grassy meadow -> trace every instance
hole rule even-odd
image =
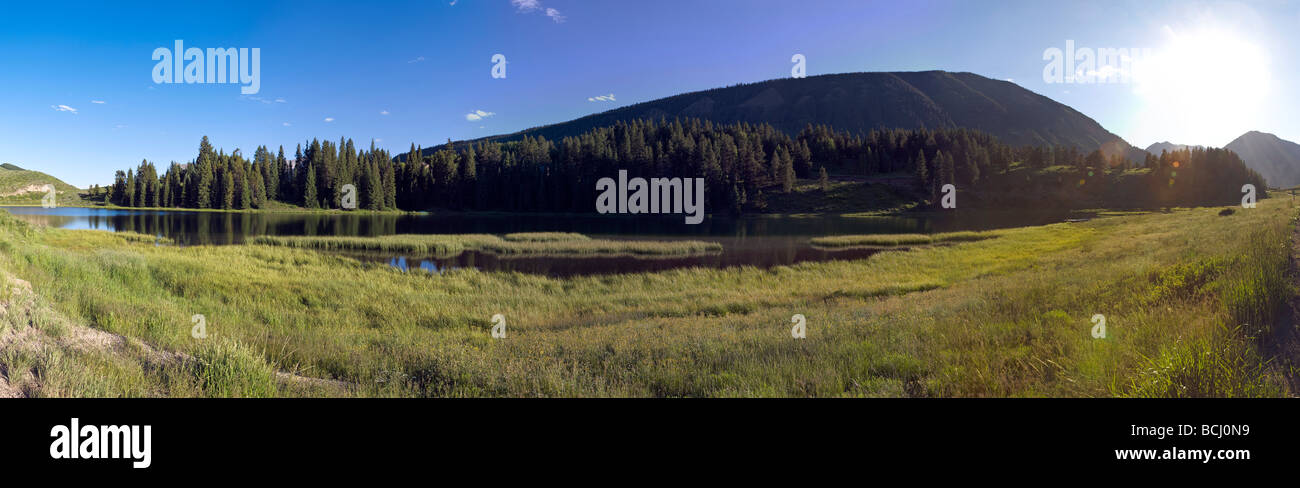
[[[687,269],[649,273],[563,278],[457,269],[440,275],[410,273],[321,251],[331,249],[478,246],[576,246],[599,241],[564,235],[499,237],[263,238],[244,246],[163,247],[139,235],[37,228],[0,213],[0,271],[11,285],[0,300],[0,369],[11,389],[25,396],[814,396],[840,397],[1171,396],[1282,396],[1295,373],[1289,362],[1270,357],[1268,344],[1294,292],[1288,273],[1296,211],[1286,199],[1271,199],[1222,217],[1219,208],[1196,208],[1003,230],[973,238],[935,239],[950,245],[916,247],[853,261],[828,261],[773,268]],[[790,337],[793,314],[807,317],[807,339]],[[491,339],[494,313],[506,317],[507,338]],[[206,317],[206,339],[190,336],[195,313]],[[894,245],[859,236],[826,245]],[[1105,315],[1106,338],[1093,339],[1091,317]]]

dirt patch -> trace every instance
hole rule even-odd
[[[21,195],[31,193],[43,193],[47,191],[47,184],[32,184],[18,189],[12,192],[0,193],[0,197],[8,197]]]
[[[59,316],[37,318],[37,300],[29,282],[6,275],[0,270],[0,282],[8,283],[7,289],[0,293],[0,398],[17,398],[34,396],[42,387],[38,376],[27,368],[17,368],[5,362],[6,354],[21,353],[30,356],[39,356],[42,351],[48,348],[86,353],[105,353],[126,356],[142,363],[151,370],[195,360],[192,355],[159,349],[141,341],[76,323]],[[309,389],[342,392],[353,389],[353,384],[337,380],[306,377],[278,370],[275,377],[280,383]],[[53,325],[38,326],[38,322],[58,322]]]
[[[6,377],[0,376],[0,398],[21,398],[26,396],[23,391],[15,387],[11,386]]]

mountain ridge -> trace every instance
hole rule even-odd
[[[874,129],[967,128],[984,131],[1011,145],[1072,145],[1086,152],[1099,148],[1107,155],[1119,153],[1139,163],[1145,154],[1076,109],[1007,81],[997,80],[968,72],[914,71],[910,72],[863,72],[820,75],[803,78],[783,78],[683,93],[506,134],[495,135],[463,142],[518,140],[526,136],[555,140],[577,135],[589,129],[636,119],[698,118],[716,123],[767,123],[792,136],[808,125],[827,125],[837,130],[864,133]],[[429,154],[444,146],[427,147],[422,154]]]

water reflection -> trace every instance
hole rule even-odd
[[[720,242],[725,250],[711,255],[649,258],[626,256],[503,256],[472,251],[453,257],[395,255],[363,255],[358,257],[404,270],[420,269],[437,275],[456,268],[474,268],[491,271],[511,271],[562,276],[653,271],[693,266],[717,267],[744,266],[766,267],[838,259],[863,259],[877,251],[814,249],[808,242],[813,236],[861,234],[925,233],[987,229],[1059,222],[1071,215],[1053,211],[957,211],[933,214],[883,217],[809,216],[763,216],[740,218],[709,217],[700,225],[685,225],[679,216],[520,215],[516,214],[406,214],[240,213],[80,208],[0,207],[29,222],[59,228],[128,231],[166,237],[181,246],[238,244],[258,235],[380,236],[394,234],[502,234],[514,232],[577,232],[594,238],[663,240],[690,239]]]
[[[704,255],[653,257],[624,255],[612,256],[532,256],[502,255],[472,251],[453,256],[389,256],[382,254],[352,253],[348,255],[367,262],[386,262],[388,266],[405,271],[420,271],[436,274],[463,268],[476,268],[483,271],[510,271],[559,277],[661,271],[679,268],[696,267],[719,268],[750,266],[762,269],[810,261],[865,259],[883,250],[877,249],[861,249],[827,250],[815,248],[790,239],[782,244],[767,248],[752,245]],[[712,239],[722,242],[725,248],[729,239]]]

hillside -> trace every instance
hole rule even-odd
[[[927,71],[923,72],[878,72],[823,75],[799,79],[785,78],[683,94],[624,107],[565,122],[484,139],[507,141],[530,136],[556,140],[624,120],[649,119],[697,118],[720,123],[767,123],[788,134],[795,134],[809,124],[825,124],[840,130],[861,133],[878,128],[971,128],[992,134],[1009,145],[1052,145],[1075,146],[1086,153],[1098,148],[1107,154],[1121,153],[1138,162],[1144,154],[1088,117],[1067,106],[1008,82],[969,73]],[[437,148],[428,148],[427,155]]]
[[[59,197],[59,202],[70,202],[78,199],[78,189],[56,178],[42,172],[27,170],[9,163],[0,165],[0,204],[35,204],[40,203],[44,185],[53,184]]]
[[[1300,185],[1300,145],[1280,138],[1275,135],[1256,131],[1252,131],[1240,136],[1225,147],[1235,152],[1244,160],[1246,164],[1264,177],[1271,188],[1288,188]]]

